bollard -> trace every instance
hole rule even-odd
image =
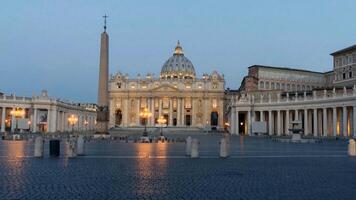
[[[77,139],[77,155],[84,155],[85,147],[85,143],[83,135],[79,135],[79,137]]]
[[[197,139],[192,139],[191,144],[191,158],[199,158],[199,143]]]
[[[186,156],[190,156],[191,154],[192,139],[189,135],[186,140]]]
[[[67,157],[72,158],[72,157],[76,157],[77,156],[76,151],[76,139],[74,138],[70,138],[70,139],[66,141],[66,153]]]
[[[44,142],[43,138],[39,136],[39,138],[38,136],[35,140],[34,158],[35,157],[43,157],[44,146]]]
[[[351,156],[356,156],[356,148],[355,141],[354,139],[350,139],[349,141],[348,150],[348,155]]]
[[[220,157],[223,158],[227,158],[229,155],[229,148],[228,139],[226,138],[221,138],[220,143]]]

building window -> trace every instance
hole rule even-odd
[[[349,71],[349,78],[352,78],[352,71]]]
[[[263,89],[264,87],[264,82],[262,80],[260,83],[260,88]]]
[[[121,87],[121,82],[118,82],[117,84],[117,88],[120,89]]]
[[[343,79],[346,79],[346,73],[343,73],[342,77],[343,75]]]

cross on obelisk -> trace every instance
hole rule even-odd
[[[105,14],[103,17],[104,19],[104,32],[106,32],[106,29],[107,25],[106,27],[108,15]]]

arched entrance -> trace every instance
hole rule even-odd
[[[211,113],[211,125],[212,129],[216,130],[216,129],[218,125],[218,112],[214,111],[212,112]]]
[[[119,109],[118,109],[115,114],[115,125],[120,126],[122,122],[122,111]]]

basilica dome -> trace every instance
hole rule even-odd
[[[185,57],[181,46],[179,40],[175,48],[173,56],[170,57],[164,64],[162,68],[161,73],[160,75],[161,79],[175,79],[179,78],[186,79],[194,79],[195,77],[195,71],[194,67],[192,63],[189,59]]]

